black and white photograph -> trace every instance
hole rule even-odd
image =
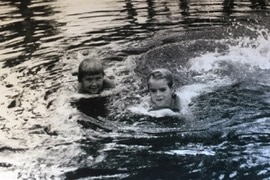
[[[0,0],[0,180],[173,180],[270,180],[270,1],[266,0]]]

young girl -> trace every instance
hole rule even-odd
[[[150,94],[150,111],[153,110],[157,110],[167,108],[173,110],[171,111],[179,112],[180,110],[180,99],[175,93],[174,85],[174,81],[172,73],[169,70],[161,68],[153,71],[149,74],[147,80],[148,90]]]
[[[114,83],[109,80],[110,79],[105,78],[105,75],[103,67],[100,61],[92,61],[89,59],[84,59],[80,64],[78,70],[78,80],[80,84],[79,91],[80,93],[97,94],[101,93],[103,90],[112,88],[114,87]]]

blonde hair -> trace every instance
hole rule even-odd
[[[174,81],[173,77],[172,72],[167,69],[163,68],[159,68],[154,70],[148,75],[147,80],[148,90],[149,88],[149,83],[150,79],[159,80],[159,79],[163,79],[167,80],[167,86],[168,84],[169,88],[173,88],[174,82]]]
[[[104,76],[105,72],[104,74],[104,69],[102,63],[99,61],[95,61],[88,59],[83,60],[79,65],[78,70],[78,81],[81,82],[83,77],[83,76],[88,75],[94,75],[102,73]]]

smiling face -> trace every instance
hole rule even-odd
[[[83,87],[85,91],[91,94],[98,94],[101,90],[103,86],[104,77],[103,73],[98,73],[100,74],[90,75],[86,75],[82,77],[82,81],[81,82]]]
[[[168,85],[168,83],[166,79],[154,79],[150,78],[148,84],[151,99],[152,105],[153,103],[154,108],[166,108],[171,106],[172,102],[172,97],[173,91]]]

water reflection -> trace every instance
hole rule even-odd
[[[5,49],[3,54],[11,56],[5,62],[4,67],[12,67],[17,65],[32,58],[33,57],[33,53],[40,49],[41,43],[41,39],[45,37],[49,37],[53,36],[57,34],[57,24],[58,24],[55,20],[48,18],[55,13],[54,9],[48,3],[53,2],[57,0],[50,0],[46,2],[48,4],[43,4],[37,6],[38,2],[33,2],[30,0],[24,0],[20,1],[18,0],[14,1],[10,1],[4,0],[8,3],[5,6],[15,7],[15,9],[5,13],[3,19],[4,21],[10,17],[13,17],[14,21],[13,23],[9,23],[4,26],[0,26],[0,31],[4,32],[5,36],[5,41],[11,41],[11,43],[4,44],[3,49]],[[20,54],[14,57],[12,54]],[[39,17],[44,17],[41,21]]]
[[[156,12],[154,8],[154,4],[153,0],[148,0],[146,1],[147,5],[147,15],[148,13],[147,19],[148,17],[148,22],[152,22],[153,19],[156,14]]]
[[[223,5],[223,10],[228,13],[230,14],[234,8],[237,2],[236,2],[233,0],[224,0]],[[265,9],[267,5],[267,0],[250,0],[251,4],[251,6],[249,7],[254,8],[260,8]]]
[[[217,172],[221,170],[208,168],[210,163],[223,164],[227,159],[228,149],[234,142],[228,146],[223,144],[217,146],[224,155],[211,157],[205,166],[197,157],[178,156],[178,162],[176,156],[171,156],[170,150],[190,147],[179,144],[186,140],[186,145],[192,140],[179,135],[179,139],[174,140],[171,134],[163,138],[153,138],[134,130],[119,122],[119,135],[114,127],[106,128],[111,125],[106,117],[109,112],[112,117],[114,126],[121,117],[121,112],[117,114],[124,104],[117,104],[118,107],[112,116],[105,106],[107,100],[99,99],[94,102],[84,99],[74,103],[71,107],[53,105],[58,100],[68,101],[70,97],[62,91],[76,81],[71,76],[71,71],[65,66],[77,66],[79,58],[63,51],[78,48],[86,48],[95,53],[96,48],[99,58],[107,57],[119,50],[121,55],[126,57],[135,54],[142,54],[147,61],[146,51],[154,53],[156,58],[149,58],[150,65],[157,66],[169,66],[176,71],[179,66],[184,66],[190,57],[195,57],[208,52],[217,53],[216,49],[225,49],[215,43],[214,38],[224,38],[228,21],[247,20],[246,16],[252,17],[260,8],[268,7],[266,1],[255,0],[251,1],[216,0],[212,1],[188,0],[163,1],[147,0],[140,1],[128,0],[115,1],[109,0],[103,5],[104,1],[95,1],[97,8],[92,9],[89,5],[84,12],[80,11],[90,1],[58,0],[35,1],[31,0],[4,0],[0,2],[1,14],[0,31],[1,47],[0,51],[5,70],[11,73],[0,77],[2,87],[7,87],[7,93],[0,97],[4,99],[0,106],[0,108],[17,117],[1,115],[1,126],[6,137],[26,146],[33,147],[35,151],[41,147],[50,154],[45,157],[38,158],[30,156],[31,161],[36,158],[45,167],[51,168],[52,164],[63,167],[71,166],[80,167],[86,166],[86,171],[78,169],[79,176],[112,175],[123,172],[117,171],[106,171],[106,167],[111,168],[122,165],[121,169],[135,169],[138,173],[133,175],[141,178],[146,175],[141,171],[155,172],[161,170],[161,175],[152,178],[163,178],[166,172],[154,165],[160,162],[161,168],[165,161],[177,177],[179,173],[178,167],[184,167],[184,172],[189,172],[190,177],[201,167],[205,168],[205,172]],[[213,113],[212,117],[218,113],[214,107],[222,105],[211,106],[213,101],[209,102],[209,106],[205,106],[209,99],[209,93],[205,98],[201,100],[202,104],[198,104],[198,117],[203,121],[209,118],[209,112]],[[119,64],[112,61],[107,64],[112,70],[119,70],[128,77],[131,67],[124,67],[125,58],[116,58]],[[84,157],[80,155],[81,149],[74,151],[62,158],[56,152],[65,152],[78,144],[90,152],[83,155],[89,160],[83,164]],[[69,116],[68,111],[80,111],[91,120],[87,121]],[[56,126],[60,133],[51,138],[49,131],[51,125]],[[129,96],[133,96],[134,91],[127,88],[124,93],[125,101],[130,101]],[[220,103],[222,99],[228,100],[225,95],[217,97],[215,93],[210,99]],[[262,104],[259,110],[267,112],[258,115],[268,117],[267,105]],[[168,38],[160,36],[159,32],[170,36],[172,31],[182,35]],[[144,71],[147,64],[140,58],[136,63]],[[184,72],[181,81],[188,82],[192,74]],[[162,47],[163,43],[182,44],[177,48],[173,49],[170,45]],[[145,120],[133,118],[126,120],[124,116],[124,122],[141,122]],[[219,108],[220,112],[224,113],[222,118],[231,118],[230,114],[224,112],[224,108]],[[234,125],[241,135],[247,129]],[[90,139],[85,143],[81,143],[82,134]],[[135,82],[131,81],[121,81],[126,87]],[[67,114],[68,118],[57,117],[56,113]],[[38,126],[47,129],[46,133],[37,131]],[[21,81],[17,84],[10,79],[19,77]],[[210,31],[209,28],[216,26],[221,30]],[[145,167],[140,169],[142,162],[150,162]],[[229,107],[234,109],[235,105],[232,98]],[[48,114],[53,114],[53,121],[49,121]],[[268,48],[264,48],[259,52],[267,53]],[[249,36],[239,30],[233,32]],[[175,168],[170,167],[170,162],[175,162]],[[18,71],[16,65],[25,65]],[[202,142],[195,137],[193,143]],[[226,172],[230,173],[234,170],[221,169]],[[237,115],[241,116],[240,112],[230,111]],[[20,132],[13,129],[15,123]],[[141,48],[141,43],[146,43],[146,47]],[[62,57],[63,53],[67,54],[69,58]],[[37,134],[30,137],[32,130]],[[205,39],[206,44],[197,39]],[[149,158],[149,148],[153,155]],[[72,6],[77,3],[79,4],[78,8]],[[160,150],[164,150],[165,154],[161,155]],[[236,147],[235,153],[242,147]],[[249,103],[254,104],[258,98]],[[161,160],[157,163],[156,156]],[[173,127],[180,125],[172,123]],[[229,161],[229,166],[235,162]],[[240,67],[236,66],[243,75]],[[39,146],[32,145],[33,141]],[[94,119],[100,117],[99,122]],[[205,174],[207,180],[210,175]],[[72,124],[74,119],[79,120]],[[258,127],[252,124],[249,127]],[[265,23],[269,24],[266,17]],[[228,58],[234,59],[235,55]],[[59,138],[59,142],[53,142]],[[181,164],[184,160],[187,164]],[[261,127],[265,130],[270,128]],[[210,109],[204,111],[205,107]],[[57,11],[58,7],[62,12]],[[58,63],[59,59],[64,60]],[[259,112],[254,110],[254,114]],[[240,118],[235,116],[235,120]],[[63,131],[64,136],[60,136]],[[72,160],[72,165],[68,164]],[[217,179],[217,175],[212,175]],[[199,28],[203,30],[198,32]],[[10,74],[12,78],[8,79]],[[76,157],[72,159],[71,155]],[[149,171],[152,167],[153,171]]]
[[[132,3],[132,0],[125,0],[126,4],[123,8],[126,10],[127,14],[127,18],[131,24],[135,24],[137,23],[137,19],[136,16],[138,15],[135,8],[134,7]]]
[[[251,3],[252,7],[257,8],[255,7],[266,8],[267,2],[267,0],[251,0]]]
[[[72,42],[68,49],[80,48],[82,46],[90,46],[92,47],[109,45],[113,41],[121,44],[123,39],[133,41],[142,40],[154,33],[166,29],[170,29],[180,32],[192,29],[220,26],[228,23],[229,19],[226,15],[239,16],[239,17],[244,16],[244,20],[248,14],[253,12],[252,8],[246,4],[251,2],[250,1],[244,2],[236,2],[242,5],[237,7],[237,11],[233,11],[236,3],[234,0],[227,0],[221,1],[217,0],[209,2],[210,1],[192,1],[188,0],[170,1],[165,1],[159,2],[152,0],[148,0],[141,2],[130,0],[124,0],[119,2],[121,5],[121,9],[115,10],[116,14],[110,14],[111,19],[109,23],[117,22],[120,25],[114,26],[110,26],[95,30],[91,30],[86,33],[90,38],[81,40],[81,42],[74,44]],[[99,15],[94,11],[89,13],[94,18]],[[78,37],[74,40],[79,41]],[[226,18],[222,17],[225,15]]]
[[[231,13],[233,8],[234,8],[234,0],[224,0],[223,5],[224,6],[223,9],[225,13],[226,11],[229,15]]]
[[[179,6],[182,11],[181,13],[183,16],[188,15],[189,15],[188,10],[189,12],[189,0],[180,0],[179,2]]]

